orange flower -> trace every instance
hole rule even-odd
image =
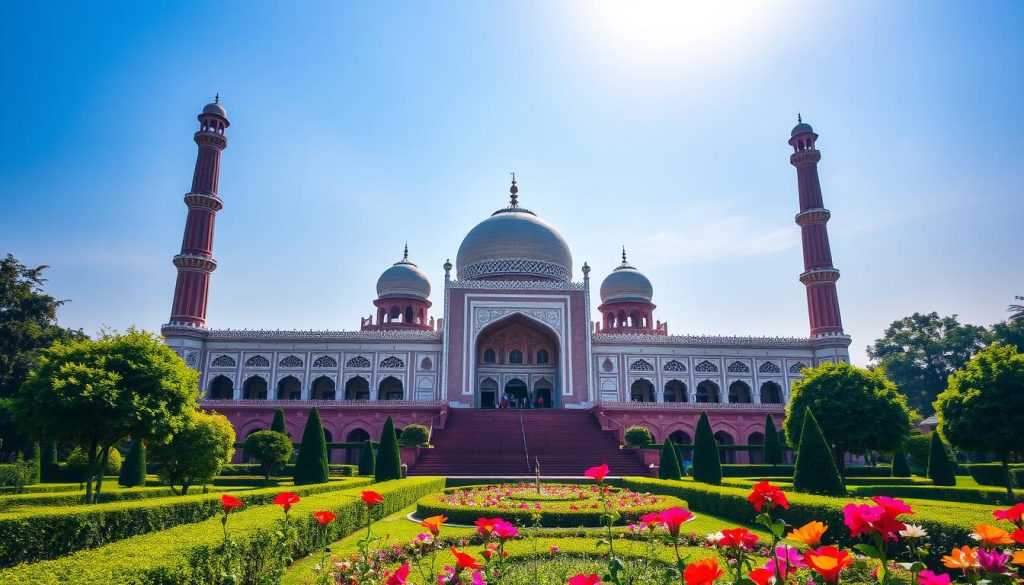
[[[454,546],[451,550],[456,559],[456,570],[460,571],[464,569],[469,569],[473,570],[481,568],[482,566],[472,555],[458,551]]]
[[[712,585],[716,579],[724,575],[724,571],[719,567],[716,559],[712,557],[696,561],[687,566],[684,572],[684,578],[687,585]]]
[[[1015,551],[1013,555],[1011,563],[1019,565],[1024,565],[1024,551]]]
[[[838,549],[831,546],[825,546],[815,550],[808,550],[804,556],[804,562],[810,567],[819,573],[827,584],[833,584],[838,583],[840,571],[845,567],[851,564],[853,560],[847,551]]]
[[[788,536],[788,538],[807,545],[811,547],[816,547],[820,545],[823,534],[827,531],[828,527],[821,522],[817,521],[811,521],[803,526],[792,531]]]
[[[439,533],[441,524],[447,521],[447,517],[441,515],[437,515],[426,518],[421,522],[421,526],[428,529],[435,538]]]
[[[967,570],[977,566],[977,548],[973,548],[969,546],[965,545],[958,549],[956,548],[952,549],[950,554],[942,557],[943,564],[948,568]]]
[[[769,585],[775,573],[763,567],[752,570],[748,573],[748,578],[758,585]]]
[[[1014,543],[1007,531],[997,527],[985,524],[980,524],[975,527],[975,534],[983,546],[987,548],[1000,545],[1010,544]]]

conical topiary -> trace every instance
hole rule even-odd
[[[763,448],[763,456],[764,462],[768,464],[777,465],[783,462],[783,453],[780,439],[772,417],[769,413],[766,415]]]
[[[845,495],[845,489],[830,448],[814,416],[808,407],[805,413],[798,447],[793,484],[795,491],[817,494],[839,496]]]
[[[706,412],[702,412],[695,433],[692,467],[692,477],[699,482],[717,485],[721,483],[722,471],[718,447]]]
[[[42,453],[40,442],[36,440],[28,442],[25,459],[32,464],[32,474],[25,483],[27,484],[38,484],[41,479]]]
[[[676,480],[681,479],[682,473],[679,458],[674,445],[667,437],[661,449],[659,468],[659,479]]]
[[[401,464],[400,451],[393,421],[390,415],[386,421],[382,432],[376,458],[374,474],[375,481],[385,481],[401,478]]]
[[[146,477],[145,444],[141,438],[135,438],[133,441],[127,457],[122,465],[119,476],[118,482],[121,486],[130,487],[145,485]]]
[[[368,438],[361,449],[359,461],[358,472],[359,476],[368,476],[375,475],[375,459],[374,450],[371,442]]]
[[[891,477],[898,477],[902,478],[911,477],[911,472],[907,458],[902,448],[900,448],[893,453],[892,467],[891,472]]]
[[[278,408],[275,412],[271,426],[269,430],[277,432],[285,435],[290,436],[287,430],[285,418],[285,414],[282,408]]]
[[[300,485],[326,483],[329,479],[328,459],[326,442],[318,410],[315,406],[310,412],[304,430],[294,468],[294,485]]]
[[[927,477],[933,481],[934,485],[941,486],[956,486],[955,466],[949,457],[944,444],[937,432],[933,432],[931,437],[930,448],[927,471]]]

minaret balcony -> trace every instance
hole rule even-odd
[[[215,212],[219,211],[223,208],[223,204],[222,200],[215,196],[210,194],[191,192],[185,195],[184,200],[188,207],[203,207],[211,209]]]
[[[840,275],[839,269],[831,268],[819,268],[806,271],[799,276],[800,282],[806,285],[821,283],[834,283],[839,279]]]
[[[795,215],[795,222],[802,227],[806,225],[821,223],[826,223],[830,218],[830,212],[828,209],[820,208],[816,208],[803,211]]]
[[[180,269],[187,269],[198,270],[208,272],[212,272],[217,268],[217,263],[212,257],[189,254],[178,254],[173,259],[173,264]]]

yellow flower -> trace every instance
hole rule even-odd
[[[965,571],[977,566],[977,549],[966,545],[958,549],[955,548],[951,550],[951,554],[942,557],[943,564],[948,568],[957,569],[961,569]]]
[[[811,521],[803,526],[794,530],[788,534],[788,538],[807,545],[811,547],[815,547],[819,545],[823,534],[827,531],[828,527],[821,522],[817,521]]]

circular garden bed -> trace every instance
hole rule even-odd
[[[480,517],[497,516],[521,526],[563,527],[568,528],[601,526],[603,511],[598,485],[564,484],[541,484],[539,494],[536,485],[526,483],[469,486],[445,489],[442,493],[423,497],[417,503],[416,518],[424,518],[437,515],[447,516],[449,522],[457,524],[472,524]],[[673,497],[634,492],[628,489],[607,488],[606,498],[610,509],[619,515],[617,524],[625,524],[637,520],[639,516],[671,507],[687,507],[684,501]]]

